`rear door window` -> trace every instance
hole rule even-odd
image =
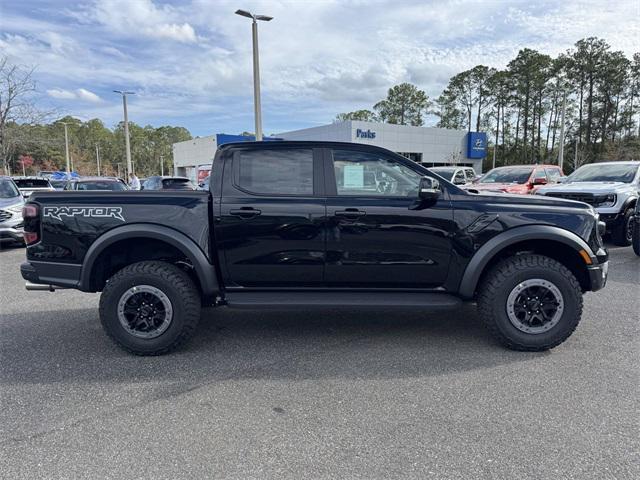
[[[313,196],[313,149],[264,149],[266,150],[239,151],[234,159],[235,171],[235,185],[246,192],[261,195],[290,195]]]

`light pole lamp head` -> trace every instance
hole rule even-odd
[[[250,18],[255,22],[256,20],[269,21],[273,19],[274,18],[269,16],[263,15],[254,15],[251,13],[245,10],[238,9],[235,13],[236,14],[249,18]]]

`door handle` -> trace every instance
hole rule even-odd
[[[335,216],[345,217],[350,218],[357,218],[366,215],[366,212],[353,208],[348,208],[344,210],[334,211]]]
[[[261,214],[261,210],[250,207],[242,207],[239,209],[234,209],[229,211],[230,215],[236,216],[244,218],[252,218]]]

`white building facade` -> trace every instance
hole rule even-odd
[[[279,133],[275,136],[286,140],[308,140],[337,141],[359,143],[379,146],[403,155],[426,166],[459,165],[473,167],[478,174],[482,171],[482,158],[468,158],[468,139],[466,131],[359,121],[346,121],[321,126],[286,132]]]
[[[486,138],[485,134],[467,133],[466,131],[358,121],[345,121],[314,127],[279,133],[265,140],[287,140],[332,141],[359,143],[379,146],[400,154],[427,167],[449,165],[472,166],[478,174],[482,172],[482,160],[486,146]],[[173,144],[174,175],[185,176],[198,183],[211,167],[217,147],[225,143],[240,141],[254,141],[253,137],[236,135],[216,134]],[[479,143],[476,137],[472,138],[474,146],[472,149],[469,135],[481,135],[483,140]]]

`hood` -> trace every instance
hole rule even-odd
[[[5,198],[0,198],[0,208],[11,207],[9,206],[19,205],[23,205],[24,203],[22,196],[15,196],[17,197]]]
[[[490,191],[501,192],[510,189],[526,191],[528,190],[526,184],[508,183],[477,183],[465,186],[466,189],[473,189],[481,191]]]
[[[608,193],[622,191],[633,188],[632,184],[620,182],[568,182],[549,186],[545,186],[538,189],[538,193],[543,194],[552,191],[558,192],[595,193]]]
[[[501,193],[495,194],[488,192],[481,191],[477,194],[469,193],[485,203],[493,203],[517,205],[540,207],[546,206],[555,208],[562,207],[572,209],[578,209],[588,211],[596,211],[589,205],[582,202],[559,198],[536,195],[525,195]]]

